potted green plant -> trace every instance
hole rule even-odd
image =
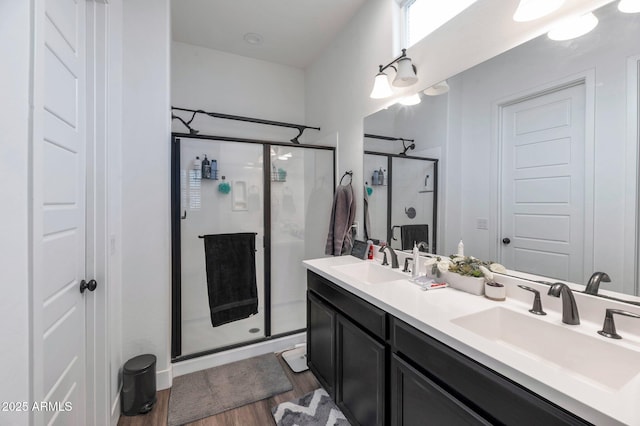
[[[485,292],[485,282],[494,280],[491,271],[496,272],[505,272],[506,270],[502,265],[492,262],[483,261],[477,258],[470,256],[462,256],[452,255],[450,264],[444,278],[451,287],[476,295],[483,295]]]

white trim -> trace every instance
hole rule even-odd
[[[111,323],[113,312],[115,277],[111,272],[109,226],[110,216],[109,212],[110,196],[109,181],[110,167],[109,154],[114,137],[111,131],[115,115],[110,110],[110,102],[114,92],[122,89],[116,84],[112,84],[113,80],[111,73],[114,66],[111,56],[114,40],[112,21],[119,19],[114,14],[113,1],[93,0],[87,2],[87,110],[88,116],[87,143],[92,145],[93,151],[88,151],[87,164],[92,179],[87,179],[87,216],[88,220],[87,237],[88,256],[87,261],[87,274],[97,280],[99,286],[87,299],[87,352],[87,384],[92,386],[93,401],[87,401],[87,423],[106,424],[113,420],[112,410],[114,403],[118,404],[118,398],[111,400],[111,387],[118,379],[116,374],[110,378],[111,349],[114,331]],[[122,345],[118,341],[117,348]]]
[[[121,215],[122,193],[121,179],[122,145],[122,47],[123,6],[121,0],[110,0],[107,4],[108,11],[107,68],[107,150],[105,159],[106,165],[107,217],[107,241],[108,310],[107,314],[108,360],[108,393],[107,399],[111,405],[111,422],[117,422],[120,416],[120,396],[119,373],[123,364],[122,313],[122,289],[121,234],[122,220]]]
[[[295,345],[306,341],[306,332],[267,341],[245,346],[227,351],[183,361],[179,362],[173,364],[173,377],[176,377],[236,361],[272,352],[277,352],[294,347]],[[158,385],[159,390],[163,388]]]
[[[120,405],[120,401],[119,392],[118,394],[113,402],[111,406],[111,410],[110,425],[113,426],[117,426],[120,416],[120,412],[121,410]]]
[[[490,202],[495,208],[490,215],[490,229],[495,229],[494,242],[492,256],[502,262],[502,213],[501,196],[502,178],[501,171],[503,142],[501,136],[502,118],[502,108],[532,98],[580,84],[585,84],[585,152],[584,203],[584,225],[583,262],[583,282],[586,282],[593,269],[594,259],[594,216],[595,204],[594,200],[595,178],[595,69],[590,69],[585,71],[504,97],[492,103],[492,129],[490,155],[490,178],[492,183],[491,187]]]
[[[168,369],[156,371],[156,389],[159,390],[167,389],[171,388],[172,384],[173,374],[172,375],[173,370],[173,366],[170,364]]]
[[[625,228],[624,239],[622,292],[626,294],[640,295],[640,290],[638,280],[640,262],[638,262],[638,243],[640,239],[640,220],[638,216],[640,197],[638,184],[639,176],[638,169],[640,134],[639,128],[640,118],[640,54],[627,58],[627,104],[626,127],[625,156],[625,195],[625,209],[624,222]]]

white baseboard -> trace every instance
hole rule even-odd
[[[303,332],[297,334],[267,341],[229,350],[224,352],[217,353],[179,362],[172,364],[172,371],[173,377],[176,377],[221,365],[255,356],[273,352],[277,352],[292,348],[297,344],[305,342],[307,333]]]
[[[168,369],[156,372],[156,389],[158,390],[169,389],[172,385],[172,364],[170,364]]]

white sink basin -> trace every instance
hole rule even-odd
[[[451,322],[498,344],[519,352],[531,358],[533,362],[543,362],[548,365],[614,390],[620,389],[640,372],[640,352],[613,344],[595,333],[593,337],[570,329],[575,326],[553,324],[527,313],[520,313],[499,306],[484,311],[456,318]]]
[[[371,262],[364,262],[362,263],[352,264],[348,265],[334,266],[332,268],[339,272],[349,276],[363,283],[374,284],[409,278],[398,269],[394,269]]]

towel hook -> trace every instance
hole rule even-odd
[[[351,184],[352,180],[353,171],[351,170],[349,170],[344,173],[340,180],[340,185],[342,185],[342,183],[343,179],[347,176],[349,176],[349,182],[347,183]]]

